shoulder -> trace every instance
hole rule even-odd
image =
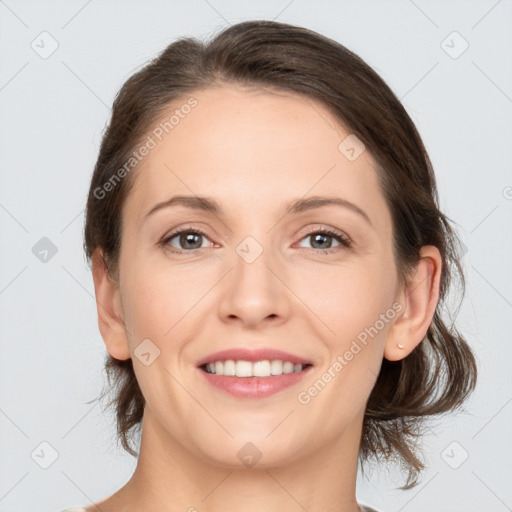
[[[72,508],[68,508],[61,511],[59,512],[87,512],[86,508],[82,507],[70,507]],[[360,505],[361,512],[378,512],[377,510],[373,508],[368,506]]]

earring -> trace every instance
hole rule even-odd
[[[404,345],[401,344],[397,344],[397,347],[400,349],[404,349]]]

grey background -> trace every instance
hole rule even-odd
[[[468,282],[467,293],[457,318],[459,329],[467,336],[479,359],[480,381],[463,414],[448,415],[434,422],[423,440],[427,467],[419,486],[407,492],[394,489],[404,482],[393,467],[380,467],[369,473],[370,481],[358,476],[357,499],[387,512],[462,511],[471,512],[512,510],[512,444],[509,437],[512,415],[511,357],[512,279],[510,268],[512,249],[512,30],[512,3],[508,0],[494,1],[263,1],[193,0],[189,2],[76,0],[39,2],[0,0],[0,160],[1,164],[0,215],[2,242],[0,269],[1,344],[0,373],[0,512],[47,512],[73,505],[87,505],[115,492],[132,474],[136,460],[115,446],[114,418],[96,402],[86,404],[100,394],[104,381],[102,370],[105,347],[98,331],[92,279],[82,252],[83,210],[90,177],[115,92],[132,73],[174,39],[183,35],[205,38],[222,27],[246,19],[271,19],[305,26],[341,42],[368,62],[396,92],[420,131],[437,173],[442,208],[457,224],[467,251],[463,260]],[[38,254],[50,239],[57,253]],[[59,44],[54,53],[42,59],[41,51],[50,51],[53,39]],[[470,47],[456,59],[466,40]]]

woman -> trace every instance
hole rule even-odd
[[[371,459],[399,462],[408,472],[404,490],[415,485],[424,466],[415,445],[424,418],[458,408],[476,385],[476,362],[468,345],[453,326],[448,330],[439,312],[455,269],[465,283],[457,255],[457,239],[446,216],[439,210],[435,179],[430,160],[415,126],[392,91],[370,67],[342,45],[307,29],[270,21],[250,21],[229,27],[206,45],[194,39],[179,39],[126,82],[117,96],[92,179],[87,206],[84,247],[92,266],[100,330],[108,352],[106,367],[110,385],[114,380],[118,433],[123,447],[139,459],[133,476],[120,490],[96,504],[72,510],[133,511],[301,510],[359,512],[377,510],[356,502],[357,465]],[[138,453],[130,445],[130,435],[137,429],[142,433]]]

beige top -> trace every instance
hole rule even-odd
[[[86,509],[82,507],[78,506],[77,507],[73,507],[60,511],[63,512],[86,512]],[[373,508],[363,505],[359,504],[361,511],[362,512],[379,512]]]

